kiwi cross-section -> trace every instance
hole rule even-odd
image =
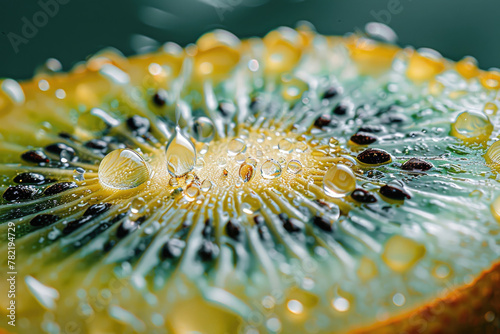
[[[241,40],[227,31],[212,31],[185,48],[169,42],[156,52],[127,58],[110,49],[94,55],[68,73],[53,73],[47,66],[30,81],[19,83],[9,78],[0,82],[0,230],[2,255],[15,243],[17,280],[16,305],[18,333],[375,333],[497,333],[500,329],[500,207],[498,173],[500,161],[498,99],[500,72],[479,70],[472,57],[455,63],[430,50],[404,49],[360,34],[341,37],[323,36],[306,27],[295,29],[281,27],[260,38]],[[0,299],[0,313],[5,321],[9,301],[4,293]],[[8,244],[8,231],[15,226],[15,242]],[[1,257],[1,268],[7,268],[6,256]],[[4,320],[0,326],[11,331]]]

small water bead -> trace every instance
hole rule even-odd
[[[450,276],[452,272],[452,270],[449,265],[442,263],[440,263],[435,266],[432,271],[433,276],[440,279],[444,279]]]
[[[202,192],[207,192],[211,189],[212,185],[212,182],[211,181],[207,179],[208,180],[204,180],[201,185],[201,188],[200,188]]]
[[[293,144],[291,140],[287,138],[284,138],[280,140],[278,144],[278,149],[283,153],[290,153],[293,149]]]
[[[100,134],[109,128],[119,126],[120,122],[105,111],[99,108],[92,108],[92,109],[83,113],[78,117],[77,122],[77,127],[84,129],[96,135],[96,136]]]
[[[78,167],[74,170],[73,175],[73,177],[75,181],[80,181],[80,182],[85,180],[84,174],[85,172],[84,168]]]
[[[403,306],[405,304],[406,300],[405,296],[404,295],[400,293],[396,293],[393,297],[393,303],[397,306]]]
[[[452,135],[467,142],[480,142],[487,141],[493,131],[493,126],[488,117],[482,113],[472,112],[467,111],[460,114],[452,125],[451,134]]]
[[[171,179],[170,177],[169,184],[172,187],[177,187],[179,184],[177,178],[173,177]]]
[[[289,173],[296,174],[300,173],[302,170],[302,165],[300,161],[292,159],[292,160],[289,161],[287,166],[287,170]]]
[[[426,250],[424,246],[411,239],[399,235],[395,235],[386,242],[382,256],[382,258],[388,267],[397,272],[405,272],[414,266],[425,254]]]
[[[232,156],[236,156],[237,154],[244,153],[246,150],[246,145],[245,141],[239,138],[234,138],[229,142],[227,147],[228,155]]]
[[[200,193],[200,188],[196,185],[192,183],[186,187],[185,193],[185,197],[187,201],[191,202],[195,200],[198,196]]]
[[[200,155],[204,155],[208,152],[209,148],[209,145],[208,144],[204,144],[201,148],[199,152]]]
[[[250,215],[260,210],[261,206],[261,202],[260,201],[256,195],[252,193],[247,193],[242,199],[242,204],[241,204],[243,212]]]
[[[221,157],[217,160],[217,163],[219,167],[223,167],[226,166],[227,162],[227,160],[225,158]]]
[[[341,297],[338,297],[332,301],[332,305],[334,309],[340,312],[344,312],[348,311],[350,307],[350,303],[349,300],[346,299]]]
[[[297,315],[301,314],[304,310],[304,306],[303,305],[300,301],[293,299],[292,299],[288,301],[287,306],[288,310],[292,313]]]
[[[303,153],[307,151],[308,149],[308,145],[304,142],[299,142],[297,143],[295,148],[296,152],[301,153]]]
[[[138,197],[133,199],[131,203],[129,208],[128,213],[129,218],[133,221],[136,221],[144,212],[146,208],[146,202],[143,197]]]
[[[205,164],[205,162],[203,158],[199,157],[196,161],[196,163],[194,167],[195,170],[200,170],[204,168]]]
[[[210,142],[214,138],[215,132],[215,127],[212,121],[208,118],[203,116],[204,117],[199,117],[194,121],[192,129],[193,136],[197,141],[202,142]]]
[[[149,180],[150,176],[150,172],[149,167],[142,157],[135,151],[128,149],[119,149],[111,152],[103,158],[99,166],[98,173],[99,181],[105,186],[110,188],[122,190],[135,188]]]
[[[257,142],[259,143],[263,143],[265,141],[266,137],[264,134],[258,134],[257,137]]]
[[[236,155],[235,159],[237,163],[241,164],[242,163],[245,161],[246,157],[244,154],[240,153],[241,154]]]
[[[263,178],[268,179],[274,179],[280,176],[282,171],[280,164],[275,160],[271,159],[264,162],[261,167],[261,174]]]
[[[338,164],[329,168],[325,174],[323,180],[323,185],[325,193],[328,196],[336,198],[340,198],[344,197],[348,195],[355,190],[356,186],[356,180],[352,170],[348,167],[342,164]]]
[[[500,141],[496,141],[489,147],[485,155],[484,156],[486,163],[492,168],[496,169],[500,169]]]
[[[498,107],[495,103],[491,102],[487,102],[484,107],[483,110],[484,113],[488,115],[496,115],[498,110]]]
[[[191,174],[187,174],[185,177],[185,184],[187,185],[193,183],[196,179],[195,175]]]
[[[166,160],[168,172],[174,177],[180,177],[192,171],[196,162],[196,151],[192,142],[183,135],[180,128],[176,126],[176,130],[166,147]]]

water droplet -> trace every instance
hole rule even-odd
[[[217,160],[217,163],[219,167],[223,167],[226,166],[227,162],[227,160],[225,158],[221,157]]]
[[[483,109],[484,113],[485,113],[488,115],[496,115],[497,111],[498,111],[498,107],[495,103],[491,102],[487,102],[489,103],[486,103]]]
[[[332,304],[333,308],[340,312],[344,312],[348,311],[350,307],[350,303],[347,299],[340,297],[338,297],[332,301]]]
[[[323,183],[325,194],[328,196],[336,198],[340,198],[345,196],[352,192],[356,187],[356,180],[352,170],[348,167],[341,164],[331,166],[325,174],[323,179]]]
[[[166,147],[166,160],[168,172],[174,177],[180,177],[193,170],[196,160],[196,151],[192,142],[183,135],[180,128],[176,126],[176,130]]]
[[[203,116],[198,118],[194,120],[193,126],[192,128],[193,136],[197,141],[202,142],[210,142],[214,138],[215,132],[215,127],[212,121],[208,118]]]
[[[233,156],[234,156],[240,153],[244,153],[246,149],[246,145],[244,141],[243,140],[239,138],[234,138],[236,139],[232,139],[228,144],[227,151],[228,151],[228,155]]]
[[[198,196],[200,193],[200,188],[196,185],[192,183],[186,187],[185,193],[185,197],[187,201],[191,202],[195,200]]]
[[[249,164],[245,162],[240,167],[239,171],[239,175],[242,181],[245,183],[249,182],[253,177],[254,175],[255,166],[251,164]]]
[[[288,301],[287,306],[288,310],[292,313],[297,315],[302,313],[304,310],[303,304],[298,301],[299,300],[292,299]]]
[[[279,150],[283,153],[289,153],[291,152],[293,148],[293,144],[291,140],[287,138],[284,138],[279,141],[278,146]]]
[[[264,134],[258,134],[257,138],[257,142],[259,143],[263,143],[265,141],[266,137]]]
[[[130,205],[128,212],[129,219],[132,221],[136,221],[144,212],[147,206],[146,207],[146,202],[143,197],[138,197],[133,199]]]
[[[250,215],[253,214],[259,210],[261,206],[261,204],[258,198],[255,194],[251,193],[247,193],[242,199],[242,211],[245,213]]]
[[[77,127],[85,130],[92,133],[96,136],[100,135],[109,128],[117,126],[120,124],[120,121],[116,119],[105,111],[101,109],[97,108],[92,108],[92,109],[81,114],[78,118],[77,123]]]
[[[296,149],[295,147],[296,152],[301,153],[303,153],[307,151],[308,147],[308,146],[305,142],[301,141],[296,144]]]
[[[177,178],[173,177],[171,179],[170,177],[169,184],[172,187],[177,187],[179,184],[177,180]]]
[[[400,293],[396,293],[393,297],[393,303],[397,306],[403,306],[405,304],[406,300],[405,296],[404,295]]]
[[[467,111],[460,114],[455,121],[452,126],[451,135],[468,142],[480,142],[488,140],[493,130],[493,126],[488,117],[482,113],[472,112]]]
[[[73,177],[75,181],[84,181],[85,179],[84,175],[85,171],[83,168],[79,167],[78,167],[74,170],[73,175]]]
[[[194,182],[196,178],[193,174],[187,174],[185,177],[185,184],[190,184]]]
[[[195,170],[200,170],[204,168],[205,164],[205,162],[203,158],[199,157],[196,162],[195,166],[194,167]]]
[[[206,192],[207,192],[211,189],[212,185],[212,182],[211,181],[207,179],[208,180],[204,180],[201,185],[201,191]]]
[[[241,164],[242,163],[245,161],[246,157],[244,154],[240,153],[241,154],[236,155],[235,159],[237,163]]]
[[[150,175],[149,167],[142,157],[135,151],[128,149],[119,149],[111,152],[103,158],[99,166],[98,173],[99,181],[105,186],[110,188],[123,190],[137,187],[145,182],[149,179]]]
[[[441,264],[436,265],[433,269],[432,273],[436,278],[443,279],[449,277],[452,271],[449,265],[441,263]]]
[[[279,177],[281,174],[281,167],[279,163],[275,160],[271,159],[263,163],[261,167],[261,174],[263,178],[268,179],[273,179]]]
[[[424,256],[426,251],[424,246],[411,239],[399,235],[395,235],[386,242],[382,256],[383,261],[393,270],[397,272],[404,272],[411,268]]]
[[[302,164],[297,160],[290,160],[288,163],[287,168],[288,172],[293,174],[297,174],[301,172],[302,170]]]
[[[208,144],[204,144],[200,150],[199,153],[200,155],[204,155],[208,152],[209,146]]]

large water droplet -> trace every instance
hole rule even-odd
[[[270,159],[263,163],[261,167],[261,174],[263,178],[268,179],[272,179],[276,178],[280,176],[282,171],[280,164],[275,160],[274,159]]]
[[[353,191],[356,187],[356,182],[354,174],[350,168],[341,164],[331,166],[325,174],[323,179],[324,187],[325,194],[331,197],[338,198],[344,197]]]
[[[296,160],[290,160],[288,163],[287,168],[288,172],[293,174],[297,174],[301,172],[302,170],[302,165],[300,161]]]
[[[233,139],[228,143],[227,152],[228,150],[228,155],[233,156],[237,155],[237,154],[245,152],[246,148],[246,144],[243,139],[237,138]]]
[[[174,177],[180,177],[192,171],[196,162],[196,151],[192,142],[182,134],[182,130],[177,126],[175,132],[166,147],[166,160],[168,172]]]
[[[455,122],[452,126],[451,134],[456,137],[469,142],[480,142],[488,140],[493,130],[493,126],[488,117],[482,113],[472,112],[467,111],[460,114],[457,118]]]
[[[202,142],[209,142],[214,138],[215,132],[215,127],[213,123],[209,118],[205,117],[199,117],[194,121],[192,129],[193,131],[193,136],[197,141]]]
[[[289,153],[292,151],[293,147],[293,143],[288,138],[284,138],[279,141],[278,146],[279,150],[283,153]]]
[[[387,265],[393,270],[397,272],[403,272],[413,267],[425,254],[426,250],[424,246],[411,239],[399,235],[395,235],[389,239],[385,245],[382,258]]]
[[[111,152],[103,158],[99,166],[98,173],[99,180],[102,185],[110,188],[123,190],[137,187],[148,180],[150,176],[149,167],[142,157],[135,151],[128,149],[119,149]]]

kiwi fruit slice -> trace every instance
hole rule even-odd
[[[499,71],[481,71],[471,57],[455,63],[428,49],[401,48],[365,35],[323,36],[306,27],[294,29],[282,27],[261,38],[242,40],[221,29],[203,35],[196,43],[183,48],[169,42],[155,53],[127,58],[112,50],[101,51],[67,73],[53,73],[47,66],[27,83],[4,78],[0,92],[1,254],[15,247],[17,333],[421,333],[498,332],[500,308],[500,226],[498,116]],[[9,301],[3,293],[0,302],[2,317],[8,316]],[[8,268],[7,258],[2,256],[2,268]],[[1,327],[13,331],[3,320]]]

